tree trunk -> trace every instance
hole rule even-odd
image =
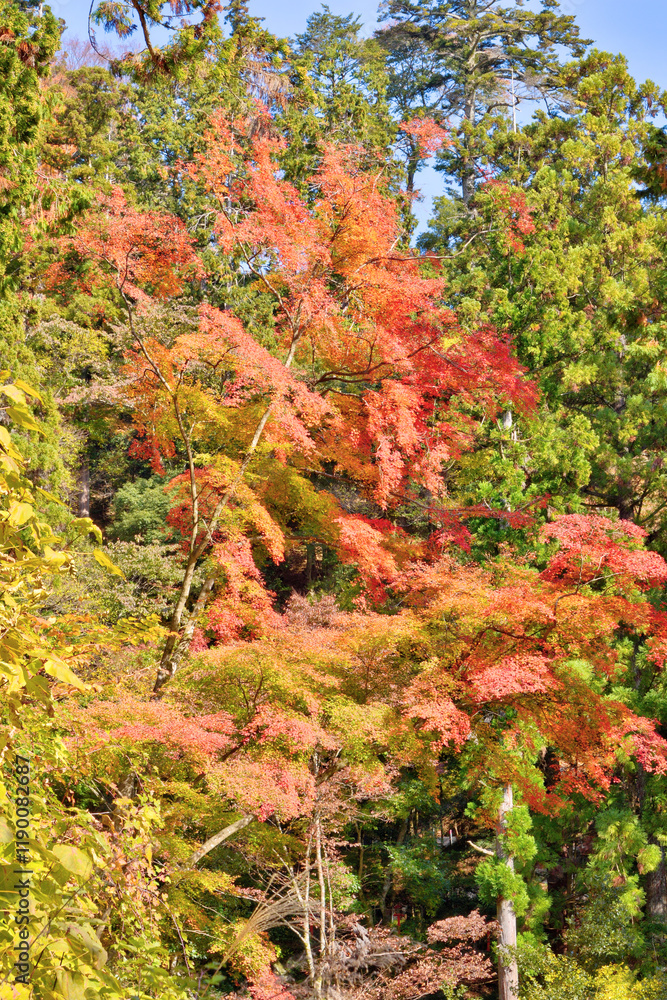
[[[499,926],[499,955],[498,970],[499,1000],[518,1000],[519,992],[518,966],[516,954],[517,932],[516,916],[512,900],[499,897],[497,903],[497,918]],[[505,785],[503,792],[503,799],[499,809],[499,823],[501,834],[507,825],[507,814],[513,809],[513,793],[511,785]],[[513,872],[514,864],[512,856],[508,854],[499,837],[496,841],[496,854]]]
[[[183,658],[187,653],[201,613],[204,608],[208,596],[215,584],[216,579],[215,575],[211,575],[204,582],[194,606],[180,635],[176,630],[182,626],[183,608],[175,612],[170,625],[170,634],[165,644],[160,664],[157,673],[153,693],[157,695],[165,684],[174,677]],[[192,576],[194,575],[194,562]]]
[[[646,916],[653,920],[667,922],[667,867],[665,861],[665,848],[660,844],[661,859],[656,869],[646,875]],[[650,842],[655,842],[651,837]]]
[[[464,135],[463,148],[463,160],[461,170],[461,191],[463,204],[467,210],[475,190],[475,171],[470,148],[470,139]],[[464,100],[464,118],[472,127],[475,123],[476,87],[466,82]],[[472,75],[475,71],[476,60],[473,60],[467,67],[468,72]]]
[[[382,914],[383,923],[386,923],[389,912],[387,905],[387,898],[392,885],[393,875],[392,869],[390,865],[386,874],[382,889],[380,900],[380,907]],[[396,842],[396,846],[400,846],[403,842],[407,833],[410,819],[410,813],[402,820]]]
[[[90,517],[90,471],[87,462],[82,465],[80,472],[79,483],[80,492],[79,496],[78,511],[79,517]]]
[[[196,486],[194,479],[194,466],[189,441],[184,431],[181,437],[186,443],[190,458],[191,478],[193,494],[193,530],[190,543],[190,551],[183,580],[169,626],[170,632],[164,647],[153,690],[154,696],[159,696],[160,690],[175,674],[183,657],[187,654],[198,617],[215,582],[215,576],[210,576],[205,582],[183,630],[183,620],[187,613],[187,606],[198,562],[208,549],[210,539],[217,526],[220,515],[233,495],[236,487],[242,480],[246,469],[258,445],[273,408],[273,401],[266,409],[257,426],[236,479],[223,494],[209,522],[207,535],[202,542],[196,543],[199,526]],[[284,367],[291,368],[298,337],[294,337]]]
[[[246,815],[223,829],[211,837],[199,848],[192,854],[187,863],[189,867],[194,867],[199,861],[216,847],[247,826],[255,819],[255,815]]]
[[[661,857],[660,863],[654,871],[647,873],[645,885],[646,895],[646,916],[650,919],[667,923],[667,866],[665,860],[665,848],[661,845],[656,845],[660,847]],[[648,775],[640,761],[637,766],[636,789],[640,818],[644,811],[647,797],[647,785]],[[641,672],[636,662],[637,645],[635,649],[635,688],[639,690],[641,682]],[[649,837],[649,843],[654,844],[658,843],[653,837]]]

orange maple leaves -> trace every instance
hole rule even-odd
[[[141,303],[148,303],[152,298],[163,300],[179,295],[187,279],[202,276],[203,270],[193,248],[193,240],[180,220],[169,214],[139,211],[128,203],[121,189],[115,187],[110,195],[100,195],[95,209],[86,213],[71,236],[60,237],[56,242],[63,256],[47,270],[46,281],[52,292],[66,295],[71,283],[89,292],[110,287]]]
[[[468,336],[459,331],[454,313],[443,304],[443,280],[422,274],[422,261],[410,252],[397,250],[402,233],[395,201],[382,191],[382,178],[363,169],[359,150],[349,147],[324,149],[320,168],[311,179],[309,201],[282,177],[280,167],[281,141],[265,136],[249,140],[221,114],[213,118],[208,151],[192,168],[218,202],[215,230],[222,247],[242,263],[275,301],[278,326],[284,340],[285,364],[294,364],[313,393],[327,399],[330,411],[318,434],[320,458],[333,459],[344,473],[351,475],[384,506],[396,504],[397,494],[411,475],[432,491],[442,492],[441,463],[469,444],[475,425],[458,404],[472,402],[482,411],[497,407],[502,397],[525,403],[533,398],[507,343],[487,328]]]
[[[510,752],[495,763],[506,770],[505,778],[521,785],[533,808],[555,808],[575,791],[594,796],[609,785],[619,749],[640,759],[647,769],[667,774],[667,742],[656,733],[652,721],[638,717],[622,703],[599,693],[607,678],[614,678],[620,668],[613,642],[620,629],[633,631],[641,640],[655,636],[650,654],[661,663],[667,617],[640,598],[641,590],[667,579],[667,565],[661,557],[639,547],[645,533],[637,526],[596,516],[562,515],[541,529],[542,538],[560,543],[540,576],[532,569],[508,566],[486,569],[458,566],[448,559],[406,569],[403,582],[407,602],[416,606],[429,629],[431,657],[405,692],[404,710],[426,736],[430,731],[435,754],[448,743],[460,749],[474,732],[477,740],[497,739],[491,720],[503,720],[504,739],[517,739],[537,750],[541,739],[556,747],[563,760],[559,780],[547,795],[526,781]]]
[[[138,336],[125,370],[138,434],[137,453],[174,457],[185,449],[190,471],[174,480],[172,522],[190,542],[191,561],[212,553],[220,571],[220,584],[205,624],[220,643],[259,636],[263,628],[280,632],[280,621],[254,562],[253,545],[261,544],[275,562],[283,558],[284,532],[244,475],[253,454],[272,455],[302,476],[329,467],[387,512],[418,492],[429,495],[429,515],[447,504],[443,465],[474,442],[477,417],[507,404],[530,406],[534,395],[507,342],[490,327],[464,332],[446,303],[444,283],[412,251],[402,250],[397,206],[354,147],[327,147],[305,194],[287,182],[281,170],[282,145],[268,116],[252,137],[220,113],[212,119],[207,152],[187,169],[204,184],[211,201],[218,247],[271,301],[275,326],[264,343],[230,313],[204,304],[192,329],[174,336]],[[336,521],[339,556],[357,565],[371,595],[382,598],[390,586],[437,634],[434,657],[404,691],[403,711],[421,733],[433,733],[435,748],[449,741],[463,746],[480,711],[513,711],[519,723],[545,733],[602,782],[612,753],[614,739],[628,740],[659,767],[665,750],[626,709],[601,699],[567,664],[575,654],[607,677],[617,669],[611,644],[620,624],[655,634],[653,656],[665,656],[667,628],[658,614],[635,599],[640,591],[667,579],[664,561],[641,549],[642,530],[626,523],[579,515],[559,518],[542,531],[542,540],[559,546],[543,574],[515,571],[499,584],[497,573],[459,567],[441,555],[445,540],[465,541],[460,513],[434,517],[441,526],[430,540],[411,539],[386,520],[342,511]],[[176,219],[134,212],[116,191],[66,244],[77,258],[97,260],[99,277],[133,307],[179,294],[185,280],[202,272],[187,232]],[[511,221],[512,240],[530,233],[533,224],[525,205],[497,184],[487,185]],[[425,145],[441,138],[421,122],[418,138]],[[196,468],[195,450],[216,455]],[[566,684],[570,703],[567,712],[560,702]],[[64,262],[51,279],[71,273]]]

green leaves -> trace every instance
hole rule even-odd
[[[495,905],[499,898],[512,900],[516,914],[520,917],[527,911],[530,900],[524,879],[516,872],[511,869],[504,860],[497,858],[484,858],[475,871],[475,879],[481,900],[487,905]]]
[[[218,19],[220,4],[215,0],[185,0],[178,9],[179,20],[174,24],[174,9],[171,4],[160,0],[140,0],[136,3],[125,0],[98,0],[91,8],[89,27],[94,39],[94,24],[102,25],[106,32],[113,31],[122,39],[128,38],[140,29],[142,37],[142,55],[130,56],[115,61],[116,68],[131,73],[138,79],[144,82],[163,75],[180,75],[181,68],[197,58],[202,58],[211,41],[218,38],[220,34]],[[158,24],[172,33],[169,43],[161,48],[157,48],[149,33],[149,26]]]

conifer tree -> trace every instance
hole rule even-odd
[[[433,114],[451,127],[454,139],[451,149],[442,151],[439,167],[459,184],[462,203],[467,208],[478,181],[486,150],[488,132],[495,119],[515,115],[517,102],[524,98],[541,99],[556,92],[554,74],[559,64],[561,48],[580,56],[588,43],[580,37],[573,15],[559,14],[556,0],[544,0],[537,12],[519,3],[507,7],[499,0],[416,0],[387,0],[381,5],[382,17],[391,23],[376,33],[380,43],[387,48],[392,74],[390,92],[405,119],[409,112]]]

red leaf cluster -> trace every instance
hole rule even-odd
[[[152,298],[166,299],[181,293],[186,278],[200,276],[203,272],[193,249],[193,241],[182,222],[174,216],[152,212],[141,212],[129,205],[121,189],[115,187],[110,195],[99,195],[97,205],[80,220],[73,235],[56,240],[63,257],[50,267],[46,275],[47,285],[53,293],[67,296],[72,282],[86,292],[110,286],[137,302],[146,303]]]
[[[667,563],[656,553],[644,550],[640,546],[647,533],[640,526],[628,521],[613,521],[603,516],[574,514],[560,516],[540,530],[543,540],[556,540],[560,547],[542,575],[544,579],[578,586],[613,576],[617,587],[627,585],[644,589],[658,585],[667,579]]]

